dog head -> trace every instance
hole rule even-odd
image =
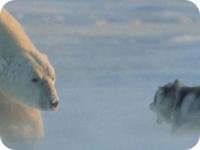
[[[177,80],[175,80],[174,83],[169,83],[165,85],[158,88],[154,97],[154,101],[150,104],[150,109],[155,112],[156,112],[157,116],[157,122],[159,123],[163,121],[171,122],[172,120],[173,114],[177,99],[178,90],[181,86],[180,87],[180,82]]]

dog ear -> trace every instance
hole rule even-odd
[[[175,89],[179,88],[181,84],[179,80],[177,79],[176,79],[173,84],[173,86]]]

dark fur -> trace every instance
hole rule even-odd
[[[163,120],[172,123],[173,126],[179,126],[192,120],[189,118],[193,118],[196,114],[199,115],[200,113],[200,88],[199,86],[193,87],[184,86],[180,84],[178,80],[174,80],[176,82],[167,84],[159,88],[156,92],[155,97],[154,95],[154,100],[150,105],[151,110],[153,110],[157,115],[157,122],[159,123],[163,121]],[[199,122],[200,124],[200,116],[197,122]],[[185,111],[187,113],[182,113]]]

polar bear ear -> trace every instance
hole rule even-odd
[[[40,56],[44,57],[42,58],[47,58],[47,56],[44,52],[38,51]]]

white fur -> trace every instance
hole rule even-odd
[[[24,104],[46,110],[50,109],[50,102],[54,100],[59,100],[55,88],[55,72],[47,57],[42,53],[37,50],[25,33],[22,29],[18,22],[5,10],[3,10],[0,17],[0,78],[0,84],[1,82],[0,91],[1,91],[16,98],[19,101],[23,102]],[[35,84],[30,81],[34,78],[37,78],[41,82]]]
[[[37,50],[37,49],[25,33],[20,25],[4,8],[0,15],[0,84],[0,135],[5,143],[9,145],[13,149],[21,147],[18,142],[20,142],[23,147],[28,143],[31,143],[37,139],[43,136],[43,126],[41,114],[39,109],[46,110],[52,110],[52,101],[58,101],[58,98],[55,86],[55,72],[46,55]],[[38,81],[37,83],[31,82],[35,77]],[[30,148],[24,148],[26,149],[31,149]]]

